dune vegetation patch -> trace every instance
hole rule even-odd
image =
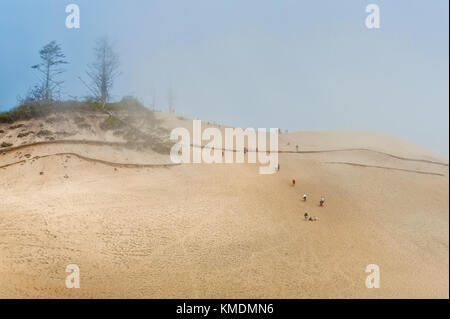
[[[18,134],[17,137],[20,138],[26,137],[31,134],[35,134],[34,133],[33,131],[28,131],[30,132],[23,132]]]
[[[16,107],[7,112],[0,113],[0,123],[5,123],[12,124],[18,121],[28,120],[46,117],[46,122],[50,124],[64,119],[60,117],[63,114],[73,114],[77,111],[79,114],[92,113],[102,113],[106,110],[121,110],[126,109],[127,111],[144,110],[150,111],[143,106],[137,101],[132,103],[128,102],[102,103],[88,100],[86,101],[75,101],[71,100],[67,101],[55,101],[51,100],[47,101],[28,101],[23,104]],[[85,121],[81,115],[77,117],[83,121]],[[14,127],[17,128],[24,124],[19,124]]]
[[[38,132],[37,135],[39,137],[44,137],[54,135],[52,134],[54,133],[49,130],[42,130]]]
[[[9,129],[13,130],[26,126],[23,124],[17,124],[19,125],[14,125],[9,127]]]
[[[13,146],[13,144],[6,142],[2,142],[2,144],[0,144],[0,147],[4,148],[8,147]]]
[[[100,124],[100,128],[103,130],[107,131],[108,130],[115,130],[123,128],[125,125],[121,120],[114,116],[110,115],[107,119]]]
[[[155,112],[142,105],[136,98],[126,97],[119,102],[107,103],[88,100],[84,101],[29,101],[9,111],[0,114],[0,123],[7,123],[9,131],[24,128],[15,135],[19,138],[24,138],[31,135],[35,137],[52,141],[79,134],[84,135],[88,130],[90,134],[83,139],[92,138],[92,134],[98,136],[104,136],[98,131],[111,132],[114,137],[119,137],[124,140],[130,145],[137,145],[141,148],[148,148],[160,153],[169,154],[172,144],[169,140],[169,130],[160,126],[161,120],[156,117]],[[107,135],[102,138],[109,139]],[[35,126],[39,128],[30,129]]]

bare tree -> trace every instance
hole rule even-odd
[[[154,87],[153,89],[152,100],[152,104],[151,108],[154,112],[156,109],[156,91]]]
[[[170,80],[169,83],[168,93],[167,97],[168,99],[169,113],[173,113],[175,112],[174,107],[174,100],[175,100],[172,86],[172,82]]]
[[[69,63],[65,59],[65,57],[60,46],[54,41],[52,41],[44,46],[39,52],[42,62],[31,67],[41,73],[41,78],[40,83],[33,88],[29,94],[30,94],[33,99],[40,100],[52,100],[56,94],[60,93],[60,88],[63,82],[57,80],[57,76],[66,71],[58,66]]]
[[[106,37],[103,37],[98,40],[94,49],[95,53],[95,62],[88,66],[87,75],[89,78],[89,83],[85,84],[93,95],[94,99],[99,101],[106,102],[110,99],[111,90],[115,80],[120,73],[118,69],[119,67],[119,59],[112,46]]]

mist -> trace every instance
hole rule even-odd
[[[28,24],[22,25],[22,41],[13,41],[6,51],[27,50],[26,63],[32,64],[39,46],[47,40],[54,39],[60,41],[71,63],[65,76],[66,95],[82,97],[86,90],[76,77],[84,74],[87,65],[92,59],[92,48],[96,38],[106,34],[114,44],[121,61],[121,75],[113,89],[113,97],[119,99],[125,95],[134,95],[149,107],[168,112],[169,89],[171,90],[175,112],[181,115],[243,127],[280,128],[284,130],[359,130],[380,132],[405,138],[443,154],[448,154],[448,1],[404,1],[378,1],[381,11],[381,28],[376,30],[367,29],[364,24],[366,4],[362,2],[308,1],[195,1],[186,2],[174,1],[74,1],[81,7],[81,29],[69,30],[63,26],[65,4],[55,5],[57,1],[40,1],[41,7],[33,9],[24,1],[9,5],[22,12]],[[22,68],[23,77],[12,77],[17,84],[5,85],[7,72],[0,75],[1,93],[0,105],[4,108],[13,106],[15,95],[23,92],[33,79],[32,71]],[[27,15],[48,15],[42,23],[32,23]],[[10,20],[8,25],[19,23]]]

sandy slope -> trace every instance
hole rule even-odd
[[[328,134],[294,133],[280,135],[280,143],[290,147],[300,144],[305,148],[326,149],[372,148],[378,152],[359,150],[324,153],[280,153],[281,172],[273,175],[259,175],[256,164],[198,164],[149,168],[119,168],[64,155],[36,158],[32,157],[71,151],[119,162],[166,163],[159,154],[140,154],[126,149],[80,145],[45,145],[11,152],[1,159],[0,165],[29,152],[31,158],[0,170],[0,297],[252,297],[328,297],[449,298],[449,181],[447,160],[402,141],[369,136],[366,144],[360,133],[340,135],[339,141],[331,142]],[[65,289],[65,266],[71,263],[79,264],[81,271],[81,289]],[[381,268],[381,289],[365,288],[365,267],[373,262]],[[399,156],[443,162],[443,164],[404,160],[381,153],[391,152]],[[166,115],[168,127],[190,124],[185,120]],[[318,222],[303,221],[304,211],[321,218]],[[326,196],[326,207],[318,207],[319,196]],[[309,193],[309,201],[301,202],[301,194]],[[292,178],[297,179],[295,188],[289,183]],[[378,167],[357,166],[353,163]]]

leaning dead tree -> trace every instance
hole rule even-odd
[[[54,41],[52,41],[44,46],[39,52],[42,62],[31,67],[41,73],[39,84],[32,89],[30,94],[30,98],[36,100],[53,100],[55,96],[60,94],[60,89],[63,81],[57,81],[57,76],[65,71],[64,69],[60,68],[60,65],[67,64],[65,60],[65,56],[60,46]]]
[[[90,64],[86,73],[89,79],[88,83],[83,82],[92,94],[94,99],[105,103],[111,98],[111,92],[115,79],[120,75],[119,68],[119,59],[112,46],[106,37],[103,37],[98,40],[94,49],[95,53],[95,59],[94,63]]]

